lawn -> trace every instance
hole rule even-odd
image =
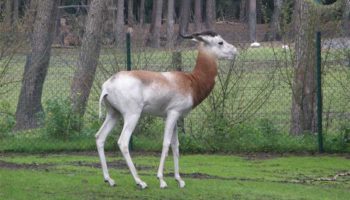
[[[171,155],[167,160],[165,173],[168,185],[168,189],[160,189],[156,175],[159,158],[158,153],[150,154],[135,153],[133,157],[142,179],[147,182],[149,187],[144,191],[137,188],[120,154],[108,153],[109,166],[111,175],[116,181],[117,187],[109,187],[103,180],[97,153],[61,154],[0,154],[0,199],[132,199],[275,199],[348,199],[350,188],[350,155],[298,155],[259,154],[241,155],[183,155],[180,161],[182,175],[187,185],[184,189],[178,188],[176,183],[172,176],[173,165]],[[335,180],[330,179],[338,174]]]

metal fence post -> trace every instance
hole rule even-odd
[[[128,28],[128,30],[126,34],[126,47],[127,59],[126,68],[127,66],[127,71],[130,71],[131,69],[131,28]],[[129,151],[133,150],[134,146],[133,148],[133,137],[131,136],[129,144]]]
[[[324,151],[323,144],[322,125],[322,112],[323,114],[322,107],[323,106],[322,99],[322,84],[321,77],[322,79],[321,72],[321,33],[322,32],[318,31],[316,33],[316,69],[317,95],[317,120],[318,140],[318,148],[320,153],[323,153]]]

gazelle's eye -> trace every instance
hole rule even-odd
[[[222,45],[223,45],[223,42],[222,41],[217,44]]]

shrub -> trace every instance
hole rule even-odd
[[[340,129],[338,133],[325,133],[324,136],[324,146],[326,151],[329,152],[345,152],[349,151],[350,147],[350,125],[348,124],[341,124],[340,127]]]
[[[82,124],[82,120],[80,116],[74,113],[71,107],[69,99],[61,100],[63,99],[51,99],[46,102],[45,125],[46,132],[48,135],[50,137],[58,139],[67,139],[77,135],[80,128]]]
[[[10,104],[7,102],[0,102],[0,138],[6,136],[7,133],[11,131],[15,124],[15,116],[11,113],[10,108]]]
[[[146,115],[141,117],[134,132],[135,136],[137,133],[137,135],[146,137],[151,138],[162,138],[164,131],[164,124],[165,124],[164,120],[161,119],[153,116]]]

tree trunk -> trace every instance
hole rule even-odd
[[[194,9],[195,15],[194,19],[195,27],[195,32],[200,32],[202,28],[202,0],[195,0]]]
[[[262,24],[264,22],[263,15],[262,0],[256,0],[256,23],[258,24]]]
[[[133,27],[134,22],[133,7],[133,0],[128,0],[128,25],[129,27]]]
[[[314,133],[317,132],[316,115],[316,96],[315,63],[315,41],[314,41],[317,22],[320,19],[314,9],[311,1],[297,0],[295,6],[294,14],[295,48],[295,59],[294,78],[292,86],[292,98],[291,121],[290,134],[299,135],[305,132],[310,132]]]
[[[281,38],[280,31],[281,33],[280,20],[281,12],[283,1],[284,0],[274,0],[274,8],[271,21],[270,24],[270,29],[266,38],[271,41],[276,40],[280,40]]]
[[[216,17],[216,11],[215,0],[206,0],[206,22],[205,20],[206,29],[211,30],[215,30],[214,23],[215,25]]]
[[[4,18],[5,24],[7,27],[11,27],[12,23],[12,8],[13,4],[12,0],[6,0],[5,5],[5,14]]]
[[[118,47],[123,47],[124,45],[124,40],[125,36],[124,31],[124,0],[118,0],[117,3],[117,12],[116,33],[116,43]]]
[[[249,0],[249,18],[248,22],[249,30],[249,34],[250,42],[255,42],[257,41],[256,36],[256,15],[256,0]]]
[[[163,6],[163,0],[155,0],[155,4],[153,7],[153,15],[154,19],[152,19],[153,23],[153,25],[151,25],[150,36],[151,47],[158,48],[160,47],[160,39],[161,27],[161,23]]]
[[[248,4],[249,0],[241,0],[240,7],[240,12],[239,19],[241,23],[243,23],[247,21],[247,16]]]
[[[174,0],[168,0],[167,11],[167,47],[169,48],[173,48],[174,46],[174,11],[175,13],[174,6]]]
[[[96,69],[98,62],[100,52],[101,42],[101,36],[103,21],[103,12],[105,11],[104,4],[104,0],[93,0],[91,3],[88,15],[85,31],[83,38],[78,60],[77,64],[77,68],[74,74],[73,80],[71,88],[71,93],[72,107],[75,112],[81,116],[85,113],[87,102],[90,92],[94,78]]]
[[[50,58],[51,47],[55,31],[56,20],[58,9],[58,1],[54,0],[46,0],[48,1],[43,1],[38,5],[37,16],[34,25],[33,32],[31,38],[31,52],[27,57],[23,77],[21,90],[16,112],[16,124],[15,129],[19,130],[35,128],[40,125],[40,117],[39,115],[43,110],[41,102],[42,92],[44,81],[46,76]]]
[[[19,0],[13,0],[13,23],[16,24],[17,24],[19,16]]]
[[[183,35],[188,33],[189,21],[190,16],[191,0],[183,0],[181,1],[180,10],[180,14],[179,31],[182,35],[183,33]]]
[[[145,22],[145,0],[141,0],[140,5],[140,15],[139,13],[140,21],[140,25],[143,26]]]
[[[344,36],[350,36],[350,1],[348,0],[344,0],[344,6],[343,11],[342,24],[344,32]]]
[[[38,8],[38,0],[31,0],[30,2],[26,2],[25,7],[25,14],[23,18],[23,20],[22,27],[25,32],[29,34],[33,32],[33,25],[35,21]],[[57,30],[57,27],[56,28]]]
[[[151,20],[150,28],[149,32],[152,33],[154,32],[155,22],[157,10],[157,4],[154,0],[152,3],[152,7]]]

